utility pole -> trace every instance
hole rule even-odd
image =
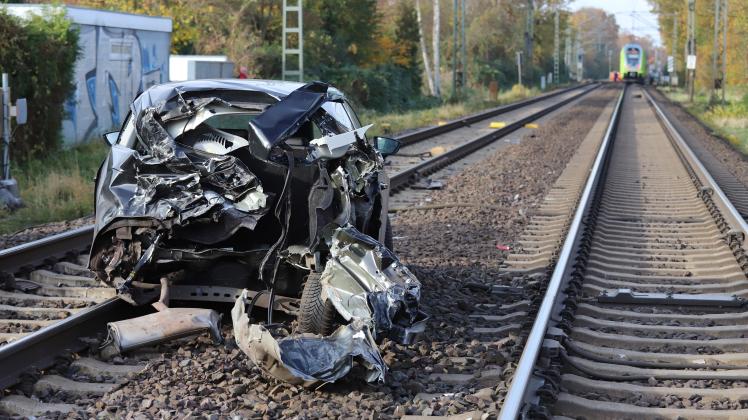
[[[718,69],[719,67],[717,61],[719,56],[718,54],[720,34],[719,35],[720,27],[720,8],[722,1],[720,0],[715,0],[714,3],[715,10],[714,11],[714,36],[713,41],[712,64],[712,78],[710,102],[716,101],[716,91],[719,77],[718,76]]]
[[[581,45],[580,36],[578,32],[575,39],[576,61],[576,81],[579,82],[583,79],[583,69],[584,51]]]
[[[723,12],[723,17],[722,21],[723,27],[723,39],[722,64],[723,68],[722,75],[722,103],[725,103],[726,75],[727,77],[727,52],[728,46],[727,42],[728,24],[728,8],[729,0],[725,0],[722,8]]]
[[[609,76],[612,71],[612,52],[609,48],[607,52],[608,64],[608,74]]]
[[[466,33],[465,24],[466,8],[465,4],[466,0],[461,0],[461,71],[461,87],[465,87],[467,84],[467,67],[466,44]]]
[[[521,87],[522,85],[522,68],[521,63],[522,53],[521,51],[517,51],[516,53],[517,67],[518,79],[518,83]]]
[[[671,49],[672,63],[672,71],[670,75],[671,85],[677,85],[677,48],[676,48],[678,41],[677,39],[678,35],[678,13],[673,12],[673,36]]]
[[[687,64],[688,80],[689,100],[691,103],[693,100],[695,85],[696,50],[695,39],[695,0],[688,0],[687,38],[686,49]]]
[[[534,4],[533,0],[527,0],[526,5],[526,17],[525,40],[525,47],[524,56],[527,64],[525,67],[528,72],[527,79],[533,79],[532,71],[533,51],[534,21]]]
[[[298,81],[303,81],[303,23],[302,0],[283,0],[282,12],[283,16],[282,29],[282,80],[288,80],[292,77]],[[293,20],[297,21],[295,26],[288,26],[288,22]],[[288,62],[294,61],[293,57],[296,57],[296,66]],[[295,20],[293,18],[295,13]]]
[[[571,43],[571,28],[567,25],[565,32],[565,49],[564,64],[566,69],[567,77],[567,81],[571,76],[572,48]]]
[[[10,164],[9,153],[11,138],[11,100],[8,73],[2,73],[2,130],[3,128],[2,138],[3,142],[2,179],[10,179]]]
[[[560,57],[560,44],[559,21],[560,19],[558,5],[555,9],[554,18],[554,52],[553,75],[555,83],[558,85],[560,81],[559,77],[560,75],[559,63]]]
[[[434,72],[433,70],[434,82],[434,91],[437,98],[441,98],[440,61],[440,4],[439,0],[433,0],[433,37],[432,35],[433,48]]]
[[[456,98],[457,94],[457,78],[458,58],[457,54],[458,50],[458,0],[453,0],[453,55],[452,59],[453,63],[452,86],[452,98]]]

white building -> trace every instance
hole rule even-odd
[[[229,78],[234,77],[234,63],[228,60],[228,57],[224,55],[171,55],[169,61],[169,77],[170,81],[182,81],[204,79]]]
[[[81,142],[119,128],[129,111],[129,106],[135,96],[152,85],[169,81],[169,60],[172,26],[171,18],[155,17],[70,6],[59,6],[64,8],[68,17],[80,30],[79,46],[81,50],[81,57],[77,60],[75,73],[76,89],[65,105],[67,116],[63,123],[63,134],[66,144]],[[30,13],[38,13],[50,5],[8,4],[6,8],[12,14],[23,17]]]

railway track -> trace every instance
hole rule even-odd
[[[747,265],[743,240],[748,230],[743,217],[651,97],[639,87],[631,87],[621,96],[583,188],[574,187],[560,194],[559,203],[579,202],[575,209],[571,222],[556,229],[534,229],[536,240],[508,260],[507,276],[550,276],[545,293],[529,310],[535,316],[501,412],[501,419],[528,418],[745,418],[748,414],[748,346],[744,331],[747,318],[744,299],[748,294]],[[552,226],[552,221],[540,217],[535,226]],[[548,261],[558,261],[551,274]],[[554,255],[544,260],[546,251]]]
[[[92,227],[84,227],[0,252],[0,271],[7,273],[6,291],[0,291],[0,308],[3,312],[0,354],[0,386],[7,391],[0,401],[0,411],[22,415],[35,415],[48,411],[68,412],[76,409],[75,402],[96,397],[112,389],[119,380],[142,368],[149,355],[136,355],[104,362],[95,356],[81,357],[76,353],[85,354],[87,348],[95,349],[107,322],[143,314],[115,297],[114,290],[95,281],[87,270],[86,250],[93,232]],[[406,148],[426,144],[430,137],[461,131],[460,136],[470,138],[442,154],[426,159],[415,169],[409,168],[399,171],[392,177],[393,189],[400,189],[508,134],[589,92],[594,86],[584,86],[557,92],[496,109],[437,127],[412,133],[403,138]],[[500,130],[483,130],[479,135],[470,137],[470,124],[507,113],[508,125]],[[9,387],[20,382],[14,389]]]

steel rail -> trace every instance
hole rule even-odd
[[[504,105],[454,120],[440,126],[433,126],[424,128],[394,137],[403,143],[403,146],[408,146],[416,143],[459,128],[502,114],[569,92],[589,86],[594,83],[591,82],[573,86],[568,88],[555,90],[548,93],[524,100]]]
[[[512,123],[502,128],[475,139],[443,154],[439,155],[403,170],[394,175],[390,179],[390,187],[391,191],[397,191],[420,178],[432,173],[445,166],[484,147],[489,144],[521,128],[526,124],[532,121],[536,120],[561,107],[585,95],[601,85],[594,85],[571,97],[557,103],[551,105],[541,110]]]
[[[27,266],[36,266],[40,265],[50,258],[60,258],[77,249],[84,249],[90,245],[93,237],[93,225],[89,225],[71,230],[2,250],[0,250],[0,270],[11,274],[16,272]]]
[[[581,233],[584,227],[583,220],[589,209],[597,187],[604,169],[604,162],[609,154],[620,116],[626,88],[624,87],[617,101],[601,145],[595,159],[581,197],[559,255],[556,265],[531,330],[529,334],[499,416],[500,420],[512,420],[518,417],[526,400],[526,396],[537,358],[540,352],[553,311],[562,288],[564,279],[572,268]]]
[[[134,307],[118,297],[114,297],[82,311],[11,343],[0,347],[0,391],[16,383],[23,373],[35,369],[43,369],[54,364],[55,360],[63,354],[78,351],[88,346],[80,338],[89,337],[105,329],[106,323],[145,314],[149,307]]]

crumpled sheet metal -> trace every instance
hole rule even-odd
[[[332,334],[326,337],[309,334],[294,334],[278,337],[261,324],[251,324],[245,311],[247,291],[236,301],[232,314],[236,342],[255,364],[274,377],[287,382],[309,386],[322,382],[333,382],[349,373],[354,358],[358,358],[366,369],[365,379],[370,382],[384,380],[386,368],[375,341],[385,336],[403,344],[411,344],[424,329],[428,318],[419,308],[420,284],[408,269],[383,245],[351,226],[336,229],[332,237],[331,258],[327,263],[321,279],[323,300],[329,299],[348,324],[340,327]]]
[[[312,386],[320,383],[333,382],[348,374],[352,367],[355,357],[366,369],[366,381],[383,381],[386,370],[386,366],[365,323],[359,320],[340,327],[332,334],[326,337],[310,334],[289,335],[278,339],[264,326],[259,324],[251,324],[246,312],[247,296],[246,290],[235,303],[232,313],[235,340],[243,352],[247,354],[252,362],[268,374],[278,379],[295,385]]]
[[[327,263],[321,279],[323,300],[330,299],[338,311],[346,320],[359,319],[370,321],[373,328],[373,334],[378,339],[385,336],[401,344],[412,344],[425,328],[427,317],[419,308],[420,292],[420,282],[397,258],[393,253],[379,242],[350,226],[336,229],[332,239],[331,258]]]

